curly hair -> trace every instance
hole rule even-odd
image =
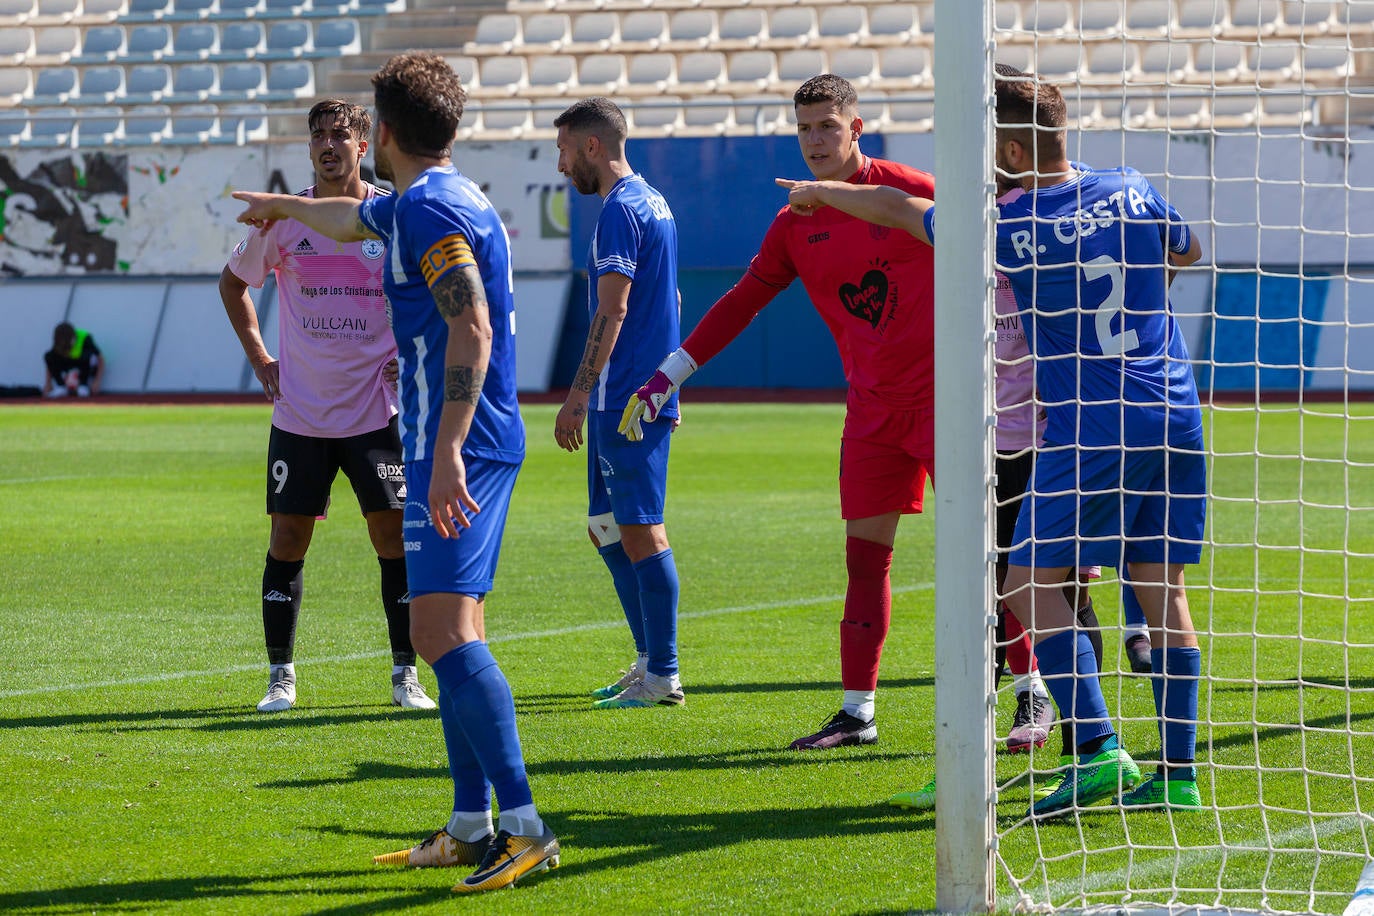
[[[827,73],[810,78],[797,89],[793,97],[794,107],[827,102],[833,103],[841,109],[857,107],[858,101],[857,93],[849,81],[836,75]]]
[[[374,100],[378,120],[388,125],[400,150],[409,155],[440,158],[449,156],[466,101],[466,93],[457,74],[442,56],[432,52],[408,51],[391,57],[373,76]]]
[[[339,99],[326,99],[318,102],[310,109],[307,121],[308,127],[312,133],[326,116],[333,116],[335,120],[346,125],[356,140],[366,140],[370,135],[372,124],[371,115],[365,107]]]

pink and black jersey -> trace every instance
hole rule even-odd
[[[383,377],[383,368],[397,353],[388,320],[383,290],[384,244],[375,239],[352,243],[339,243],[293,220],[284,220],[264,232],[254,229],[235,249],[228,263],[231,273],[258,289],[270,271],[277,274],[281,395],[275,402],[272,424],[294,434],[325,438],[344,438],[384,428],[397,411],[395,394]],[[367,184],[368,199],[387,192]],[[300,193],[313,198],[314,187]]]
[[[1000,272],[996,274],[995,313],[995,378],[996,412],[995,445],[998,452],[1014,452],[1038,446],[1045,428],[1045,416],[1035,404],[1034,365],[1031,358],[1022,317],[1009,279]],[[998,198],[998,204],[1013,202],[1025,192],[1018,186]]]

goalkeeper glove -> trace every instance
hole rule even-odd
[[[697,367],[695,361],[680,348],[667,356],[649,380],[632,395],[624,409],[618,431],[630,441],[634,443],[643,439],[642,422],[653,422],[681,384]]]

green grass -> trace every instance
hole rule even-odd
[[[3,672],[0,676],[0,912],[336,913],[413,912],[881,913],[934,908],[935,818],[886,807],[890,793],[918,787],[933,773],[932,516],[904,521],[893,564],[894,626],[883,657],[879,746],[802,756],[781,749],[837,708],[837,618],[845,583],[835,473],[842,408],[837,405],[691,405],[675,444],[667,522],[683,583],[680,645],[689,704],[680,710],[593,712],[586,691],[614,677],[631,652],[606,573],[584,535],[584,460],[552,445],[553,406],[526,408],[531,452],[517,490],[487,626],[513,688],[536,801],[564,844],[564,867],[506,894],[456,901],[448,890],[461,873],[374,869],[371,855],[408,845],[445,820],[451,797],[437,717],[389,707],[389,663],[374,562],[347,483],[339,481],[331,519],[318,528],[308,561],[297,651],[300,703],[290,714],[266,717],[252,710],[265,684],[258,591],[268,527],[263,512],[266,407],[29,407],[0,409]],[[1340,912],[1354,887],[1372,832],[1350,812],[1374,810],[1374,685],[1366,623],[1374,578],[1373,414],[1213,412],[1213,549],[1191,576],[1194,617],[1206,635],[1200,747],[1207,812],[1187,818],[1104,810],[1058,824],[1026,825],[1025,759],[999,759],[999,904],[1013,906],[1016,886],[1055,904],[1159,900],[1172,880],[1182,901],[1257,907],[1262,901],[1281,909]],[[1147,683],[1119,675],[1118,634],[1109,629],[1106,690],[1128,746],[1145,757],[1156,745]],[[1102,622],[1117,623],[1114,582],[1096,590]]]

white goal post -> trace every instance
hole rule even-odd
[[[1275,913],[1374,914],[1374,0],[923,0],[934,13],[934,165],[939,197],[936,317],[935,657],[937,909],[941,912]],[[1208,516],[1201,563],[1187,567],[1188,599],[1201,650],[1196,765],[1200,810],[1128,810],[1109,803],[1040,823],[1026,817],[1035,790],[1059,763],[1059,728],[1031,756],[1002,753],[1014,698],[1009,677],[993,687],[993,268],[994,208],[992,70],[994,63],[1008,63],[1060,86],[1069,109],[1069,159],[1097,168],[1134,167],[1176,208],[1202,243],[1203,260],[1177,274],[1169,294],[1203,403],[1208,481]],[[1122,582],[1107,568],[1091,588],[1104,641],[1100,683],[1116,730],[1144,773],[1153,773],[1160,746],[1150,675],[1132,673],[1122,650]]]

